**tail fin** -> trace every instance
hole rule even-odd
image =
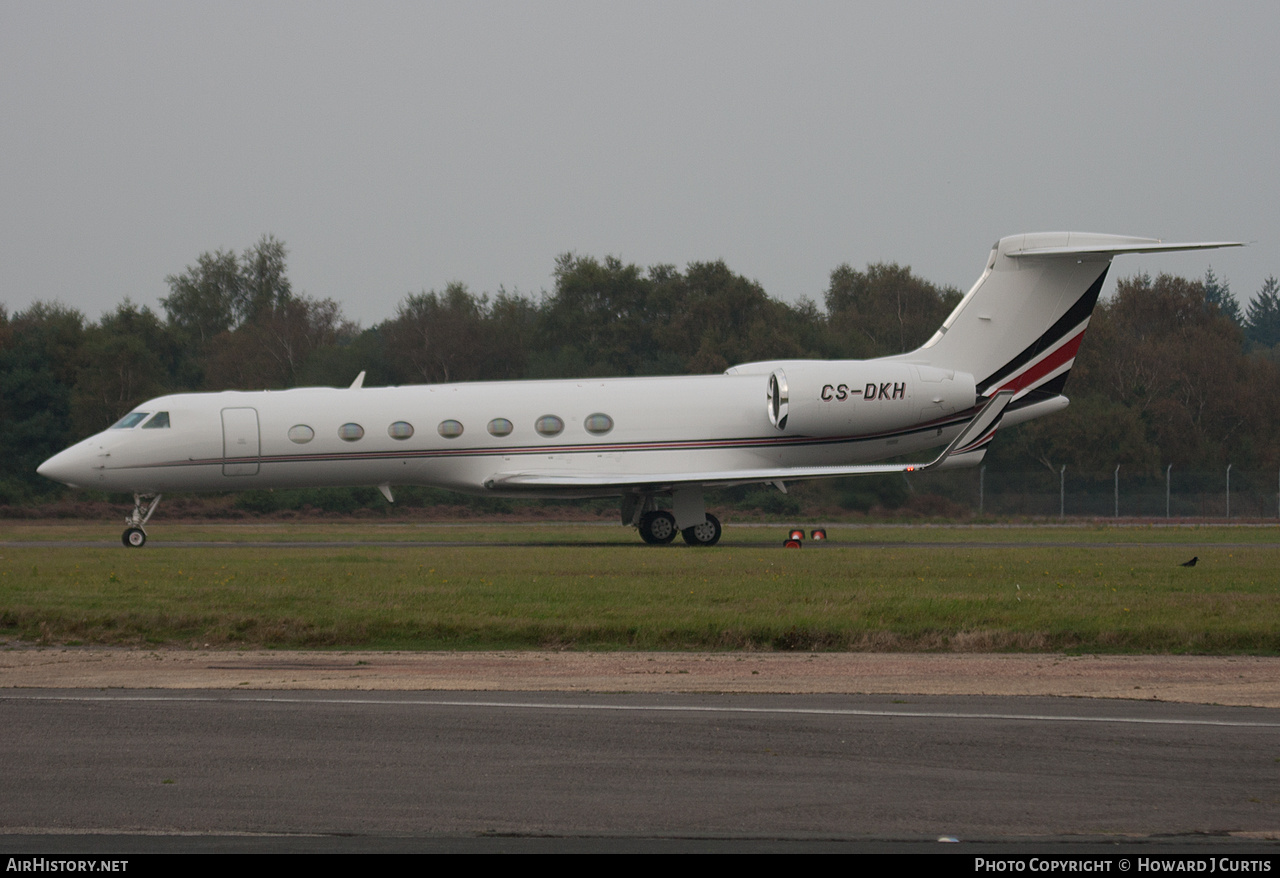
[[[978,394],[988,396],[1008,388],[1018,400],[1034,392],[1041,399],[1060,395],[1081,343],[1113,257],[1125,253],[1157,252],[1243,246],[1239,242],[1163,243],[1157,239],[1081,233],[1036,233],[1004,237],[993,247],[984,272],[934,336],[921,348],[892,359],[968,372],[975,377]]]

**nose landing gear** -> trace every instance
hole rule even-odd
[[[134,510],[125,520],[126,528],[122,536],[122,542],[125,547],[134,548],[140,548],[145,545],[147,538],[144,527],[154,512],[162,498],[162,494],[134,494]],[[144,503],[148,504],[144,514],[143,509]]]

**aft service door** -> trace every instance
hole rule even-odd
[[[260,452],[258,415],[255,408],[228,408],[222,410],[223,440],[223,472],[225,476],[248,476],[257,475],[259,471],[258,457]],[[232,462],[238,458],[247,458],[244,462]]]

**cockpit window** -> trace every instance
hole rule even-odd
[[[135,427],[142,421],[147,418],[150,413],[146,412],[132,412],[124,417],[110,428],[113,429],[129,429]]]
[[[158,429],[170,427],[170,417],[168,411],[163,411],[157,413],[148,421],[143,425],[142,429]]]

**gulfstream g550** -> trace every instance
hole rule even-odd
[[[768,482],[784,490],[788,481],[977,464],[998,428],[1061,410],[1068,404],[1062,392],[1113,257],[1122,254],[1241,246],[1236,242],[1166,243],[1153,239],[1078,233],[1036,233],[1002,238],[993,248],[978,280],[930,340],[912,352],[866,361],[779,360],[738,365],[719,375],[478,383],[363,388],[363,372],[350,387],[170,395],[148,401],[105,430],[44,461],[38,472],[74,487],[134,493],[135,503],[122,538],[126,546],[145,544],[145,526],[164,492],[376,485],[390,501],[395,485],[435,486],[475,494],[569,498],[619,496],[622,524],[637,527],[646,543],[668,543],[679,533],[689,544],[709,546],[720,540],[721,524],[704,509],[704,487]],[[940,448],[920,463],[877,463]],[[657,508],[660,496],[671,496],[670,510]]]

